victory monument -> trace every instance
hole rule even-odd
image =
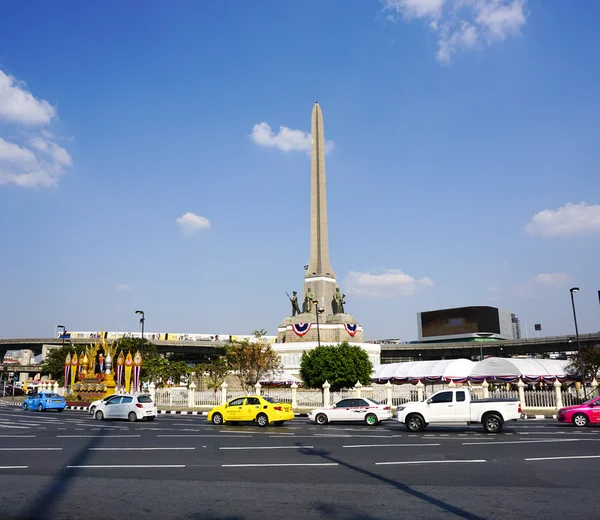
[[[275,349],[281,356],[286,369],[299,367],[299,361],[302,351],[309,350],[320,344],[337,344],[344,341],[361,346],[367,350],[373,363],[379,364],[380,346],[376,344],[366,344],[362,327],[352,315],[345,313],[346,299],[338,284],[329,256],[325,158],[325,146],[323,116],[320,105],[316,102],[312,110],[311,125],[311,194],[310,217],[310,253],[309,262],[305,269],[302,297],[300,302],[296,292],[290,297],[291,315],[284,319],[279,326],[277,343],[273,345]]]

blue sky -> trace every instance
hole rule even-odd
[[[261,327],[273,334],[290,309],[284,291],[301,290],[309,249],[309,157],[306,151],[313,102],[320,101],[331,149],[327,156],[330,253],[349,311],[363,324],[367,338],[417,339],[416,312],[461,305],[492,305],[517,313],[533,335],[533,323],[541,323],[544,336],[573,332],[569,287],[578,284],[577,304],[581,332],[599,331],[600,157],[598,122],[600,116],[599,3],[528,0],[395,0],[271,2],[190,1],[104,2],[14,2],[3,8],[0,40],[0,337],[49,336],[59,322],[71,330],[137,330],[136,308],[146,311],[146,331],[248,334]]]

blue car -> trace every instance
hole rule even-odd
[[[23,403],[23,409],[25,410],[36,409],[41,412],[46,410],[55,409],[61,412],[66,408],[66,400],[56,393],[50,392],[38,392],[26,399]]]

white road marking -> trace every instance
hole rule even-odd
[[[7,448],[1,447],[0,451],[60,451],[64,449],[61,447],[47,447],[49,448],[43,447],[21,447]]]
[[[362,448],[367,447],[365,448],[378,447],[409,447],[438,446],[441,444],[437,443],[420,444],[416,443],[405,443],[403,444],[378,444],[356,445],[345,445],[341,447],[346,448]]]
[[[103,438],[101,439],[108,438],[120,438],[137,437],[141,437],[141,435],[58,435],[55,437],[60,438]]]
[[[600,455],[584,455],[582,456],[559,456],[553,457],[533,458],[529,458],[523,459],[526,461],[541,461],[556,460],[579,459],[595,459],[600,458]]]
[[[0,435],[0,438],[34,438],[37,436],[35,435]]]
[[[451,460],[419,461],[412,461],[390,462],[382,462],[374,463],[377,465],[394,465],[417,464],[434,464],[457,463],[484,463],[488,461],[481,459],[476,459],[474,460]]]
[[[507,441],[485,442],[463,442],[462,445],[485,445],[508,444],[517,444],[540,443],[551,443],[568,442],[591,441],[596,441],[596,439],[545,439],[541,440],[534,440],[512,441]]]
[[[145,451],[168,450],[195,450],[195,447],[101,447],[99,448],[89,448],[88,451]]]
[[[191,438],[204,437],[227,438],[247,438],[247,436],[239,435],[230,435],[208,434],[165,434],[161,435],[157,435],[157,437],[168,438]]]
[[[298,446],[272,446],[260,447],[262,446],[254,447],[246,447],[248,446],[240,447],[219,447],[220,450],[252,450],[275,449],[304,449],[315,448],[311,445],[300,445]]]
[[[0,424],[0,428],[7,428],[26,429],[30,429],[30,427],[26,426],[21,426],[4,424]]]
[[[222,465],[222,467],[236,468],[243,467],[285,467],[308,466],[338,466],[338,463],[284,463],[265,463],[263,464],[236,464]]]
[[[227,430],[219,430],[224,433],[249,434],[253,434],[254,432],[249,431],[245,431]]]
[[[26,469],[29,467],[27,466],[0,466],[0,469]]]
[[[70,465],[65,467],[67,468],[90,469],[106,469],[129,468],[162,468],[160,469],[169,468],[185,468],[185,465],[86,465],[72,466]]]

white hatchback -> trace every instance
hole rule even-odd
[[[142,394],[140,395],[129,395],[117,396],[106,401],[102,401],[97,405],[94,416],[96,420],[111,419],[127,419],[131,422],[144,419],[151,421],[155,419],[157,415],[157,409],[156,404],[149,395]]]
[[[342,422],[349,421],[361,421],[370,426],[376,425],[382,421],[391,419],[393,415],[390,406],[382,404],[369,398],[348,398],[340,401],[333,406],[329,407],[312,410],[308,415],[309,420],[321,425],[336,421]]]
[[[101,399],[94,401],[89,405],[88,410],[91,415],[94,416],[97,408],[100,403],[106,402],[115,398],[120,397],[127,394],[112,394]]]

